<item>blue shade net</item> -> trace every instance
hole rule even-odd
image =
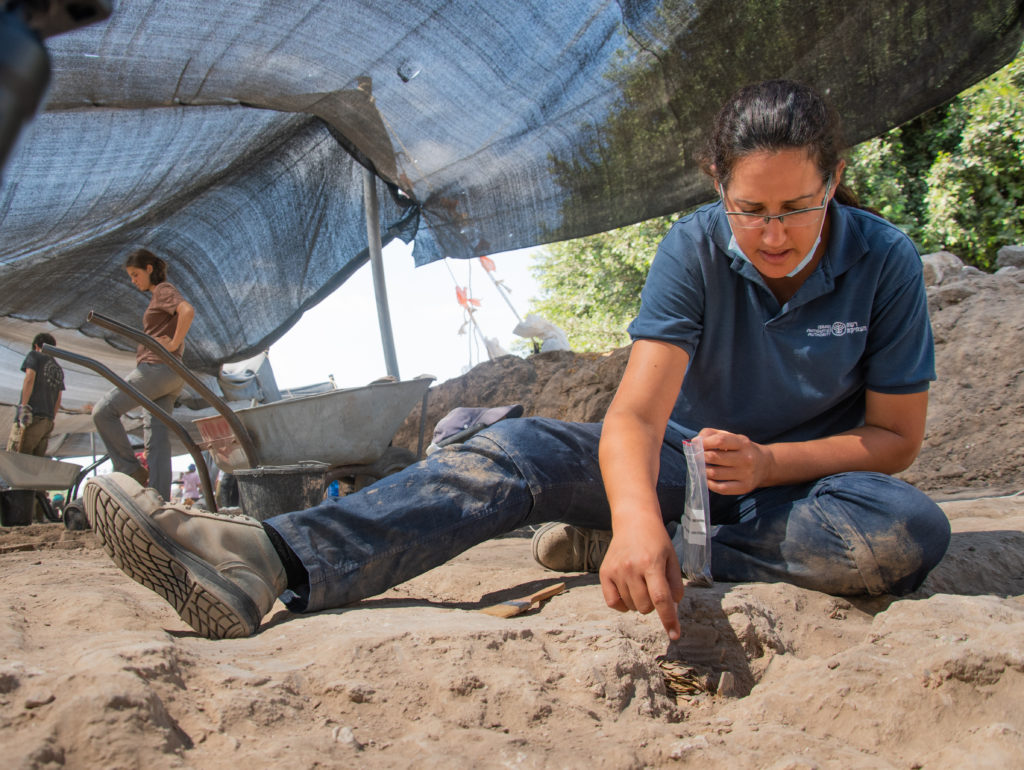
[[[381,240],[415,241],[413,257],[419,265],[447,257],[466,258],[587,235],[691,207],[713,196],[697,162],[706,130],[723,99],[741,85],[773,76],[807,81],[829,94],[844,118],[851,144],[878,134],[951,98],[1013,58],[1024,36],[1021,2],[986,0],[867,0],[850,4],[788,0],[575,2],[571,0],[467,0],[272,2],[249,0],[120,0],[106,21],[46,40],[54,72],[42,112],[25,128],[4,169],[0,197],[0,315],[106,336],[85,318],[94,309],[137,327],[146,301],[124,278],[122,265],[129,251],[144,245],[169,261],[172,280],[198,310],[185,363],[206,373],[264,349],[368,259],[363,169],[372,171],[379,199]]]

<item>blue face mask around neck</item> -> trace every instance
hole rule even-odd
[[[800,273],[812,259],[816,250],[821,242],[821,230],[812,245],[809,251],[793,270],[786,274],[786,277],[793,277]],[[749,259],[738,246],[738,243],[734,234],[732,234],[727,248],[730,253],[741,258],[749,263]]]

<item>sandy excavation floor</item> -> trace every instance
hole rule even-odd
[[[548,573],[533,562],[528,538],[508,538],[487,542],[430,573],[350,608],[301,618],[276,605],[263,632],[250,639],[215,642],[196,637],[157,596],[122,576],[88,533],[70,533],[50,523],[0,533],[0,734],[7,768],[261,767],[589,768],[690,767],[769,768],[1012,768],[1024,761],[1024,497],[944,503],[956,532],[950,552],[919,593],[909,598],[847,601],[782,584],[725,585],[689,591],[680,608],[685,637],[670,646],[655,618],[617,614],[604,607],[596,576]],[[503,620],[478,611],[484,606],[529,594],[562,579],[568,590],[529,614]],[[658,656],[689,666],[688,696],[670,697]]]
[[[528,538],[490,541],[387,593],[346,609],[295,618],[278,604],[260,635],[223,643],[197,638],[159,597],[121,575],[88,533],[66,532],[59,523],[0,531],[0,768],[408,768],[616,768],[673,767],[783,770],[882,768],[1024,768],[1024,496],[995,498],[1024,488],[1024,345],[1024,270],[988,275],[946,263],[926,274],[939,377],[931,392],[926,445],[905,478],[936,496],[969,498],[942,504],[955,529],[950,552],[917,594],[903,599],[843,600],[782,584],[723,585],[689,591],[680,608],[684,639],[670,646],[656,619],[607,610],[595,576],[551,574],[533,563]],[[502,358],[431,390],[429,425],[455,406],[524,403],[529,414],[577,420],[600,420],[622,373],[625,350],[604,355],[561,353]],[[569,589],[530,614],[501,620],[478,611],[484,606],[529,594],[559,580]],[[686,696],[671,698],[658,659],[677,660],[674,681],[685,685]],[[420,428],[411,415],[395,443],[415,449]]]

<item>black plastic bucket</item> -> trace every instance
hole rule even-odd
[[[32,523],[36,492],[32,490],[8,490],[0,493],[0,525],[7,527],[28,525]]]
[[[237,481],[241,506],[245,514],[261,521],[282,513],[307,509],[316,505],[324,499],[326,488],[325,476],[329,465],[318,462],[308,462],[286,466],[265,466],[248,469],[236,469],[233,473]]]

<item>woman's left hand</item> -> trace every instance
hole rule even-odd
[[[162,335],[155,338],[164,348],[170,352],[174,352],[175,349],[172,346],[173,344],[173,340],[170,336]]]
[[[733,495],[746,494],[761,486],[769,474],[771,456],[765,447],[752,441],[746,436],[712,428],[705,428],[698,433],[703,443],[709,490],[720,494]]]

